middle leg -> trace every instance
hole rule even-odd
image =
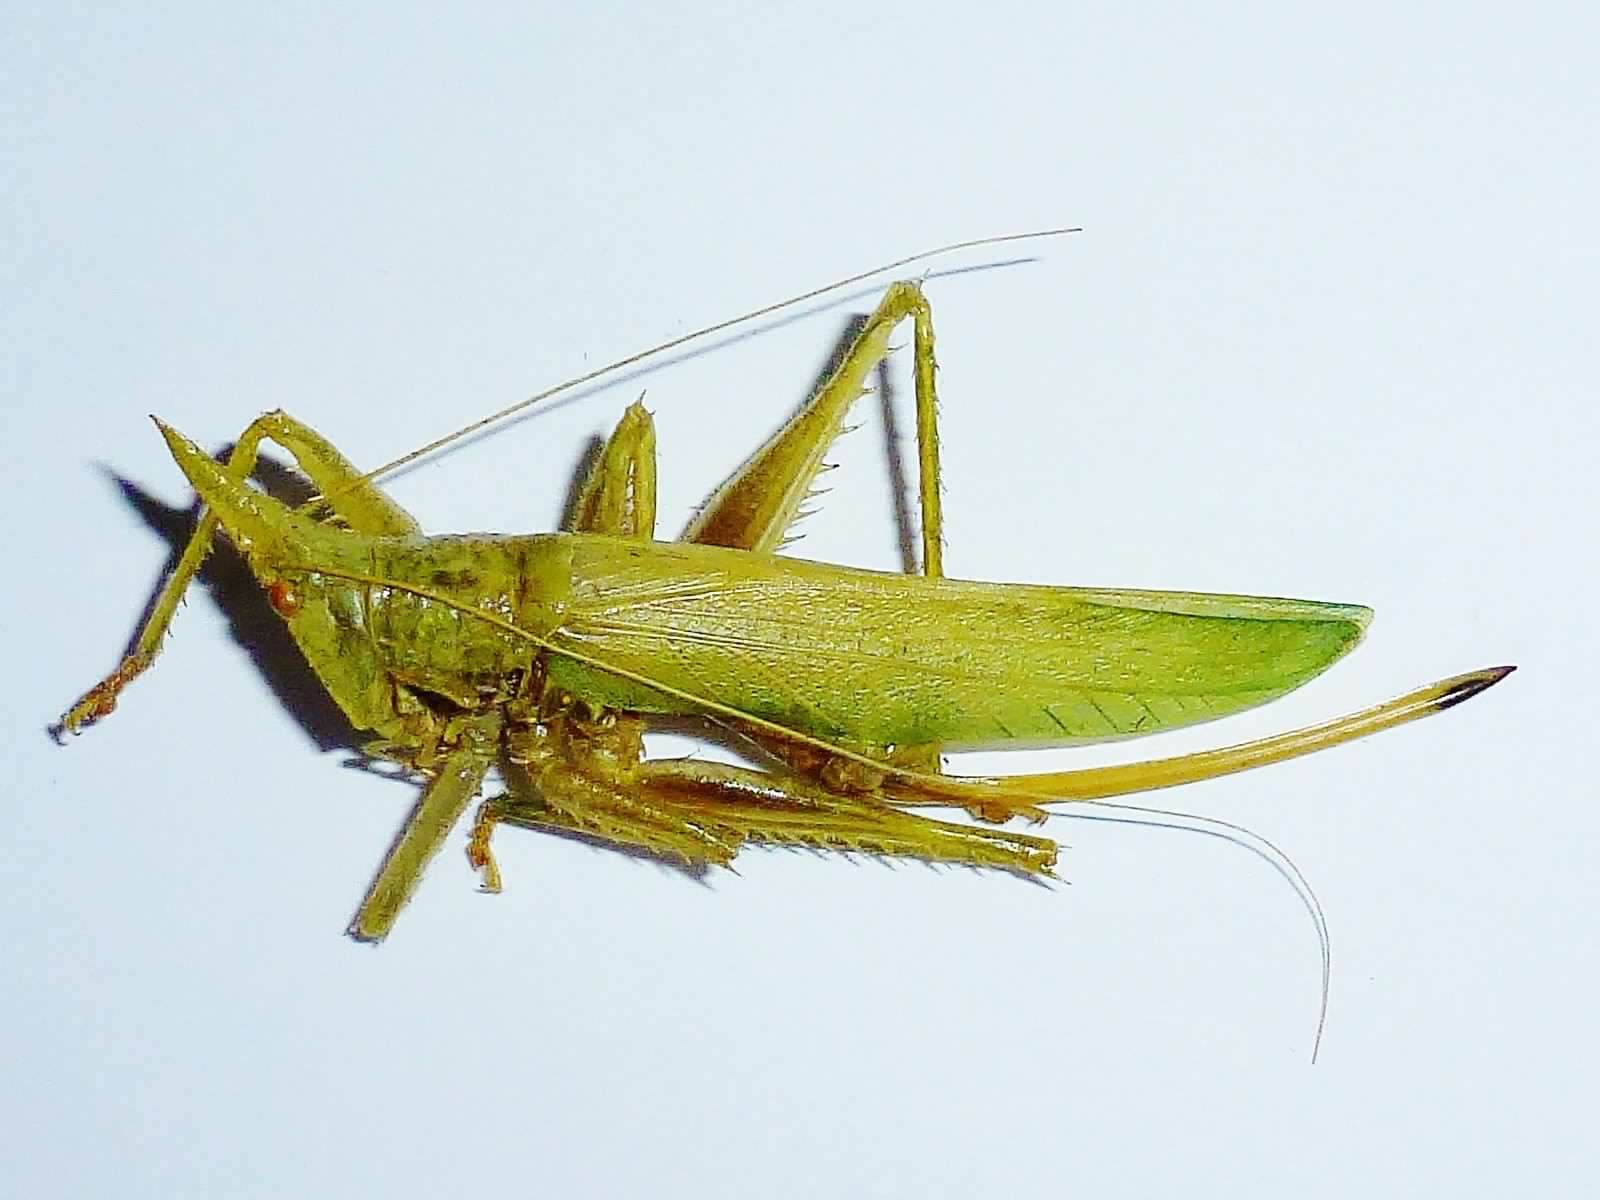
[[[718,846],[677,828],[615,786],[607,787],[586,776],[625,776],[639,766],[642,749],[643,720],[614,712],[590,713],[585,721],[567,712],[538,712],[534,720],[511,732],[506,765],[507,795],[487,800],[479,807],[467,853],[470,864],[482,873],[484,891],[499,892],[502,880],[490,846],[495,825],[508,820],[525,826],[584,835],[688,859],[719,858]],[[637,401],[627,409],[578,488],[566,525],[571,531],[650,540],[655,528],[656,462],[654,424],[647,410]],[[729,849],[719,852],[723,862],[734,853]]]

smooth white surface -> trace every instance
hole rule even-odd
[[[1593,775],[1596,212],[1594,18],[1561,6],[1155,8],[808,4],[779,16],[754,6],[585,6],[587,15],[496,9],[161,6],[155,14],[12,6],[3,40],[3,423],[10,770],[0,877],[0,1150],[10,1194],[31,1196],[1209,1194],[1281,1196],[1587,1194],[1593,1177],[1596,811]],[[181,508],[190,502],[145,413],[219,446],[262,409],[284,405],[372,464],[547,384],[663,338],[903,253],[951,240],[1067,222],[1087,232],[1033,249],[1037,263],[931,280],[941,354],[952,575],[1256,592],[1370,602],[1380,615],[1361,653],[1280,705],[1147,747],[1169,753],[1311,722],[1471,666],[1520,662],[1507,684],[1444,717],[1329,754],[1157,798],[1253,826],[1289,851],[1320,891],[1335,936],[1333,1001],[1321,1065],[1307,1065],[1316,1001],[1316,944],[1291,891],[1260,860],[1213,838],[1058,820],[1068,886],[1049,890],[968,872],[757,850],[700,886],[665,868],[514,830],[499,838],[507,894],[482,897],[452,843],[381,950],[340,935],[412,793],[341,765],[280,702],[203,588],[179,616],[167,656],[108,723],[58,749],[46,723],[116,660],[169,548],[114,480]],[[659,422],[665,532],[801,398],[863,292],[841,305],[565,405],[405,475],[392,489],[433,531],[549,529],[580,451],[643,388]],[[801,550],[868,566],[897,564],[881,422],[870,404]],[[999,760],[1015,771],[1138,755],[1128,746]]]

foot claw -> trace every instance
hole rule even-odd
[[[480,891],[498,894],[502,889],[502,877],[490,847],[490,840],[493,830],[499,819],[498,806],[487,800],[481,805],[475,820],[467,850],[467,857],[473,868],[482,872]]]

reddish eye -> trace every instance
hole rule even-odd
[[[274,609],[284,618],[292,618],[302,609],[302,599],[289,583],[277,580],[268,587],[268,599]]]

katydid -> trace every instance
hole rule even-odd
[[[481,805],[467,850],[491,891],[500,885],[488,840],[497,823],[571,833],[697,866],[728,864],[745,843],[791,844],[1050,875],[1058,853],[1051,839],[999,826],[1016,816],[1041,821],[1051,803],[1102,799],[1204,779],[1301,755],[1441,711],[1498,682],[1512,667],[1473,670],[1322,725],[1215,750],[1125,765],[1007,777],[953,776],[942,771],[941,750],[1133,737],[1231,714],[1279,697],[1319,674],[1358,643],[1372,612],[1355,605],[1228,595],[967,582],[943,577],[933,323],[921,285],[899,281],[889,289],[816,395],[717,490],[677,542],[656,542],[654,427],[642,405],[628,407],[579,491],[567,529],[554,534],[430,536],[379,488],[376,471],[363,475],[312,429],[279,411],[250,423],[225,466],[158,420],[174,459],[204,501],[203,516],[122,664],[61,718],[71,732],[109,715],[121,690],[154,660],[175,610],[220,527],[243,555],[322,683],[354,725],[375,735],[365,753],[413,769],[427,785],[349,928],[363,941],[386,936],[433,856],[496,767],[506,790]],[[922,550],[920,574],[889,574],[808,561],[778,553],[846,417],[904,320],[912,321]],[[654,721],[704,717],[748,741],[752,766],[642,757],[642,736]],[[313,506],[292,509],[248,485],[262,439],[287,449],[320,494]],[[911,809],[961,809],[983,823],[939,820]],[[471,432],[533,400],[467,427]]]

